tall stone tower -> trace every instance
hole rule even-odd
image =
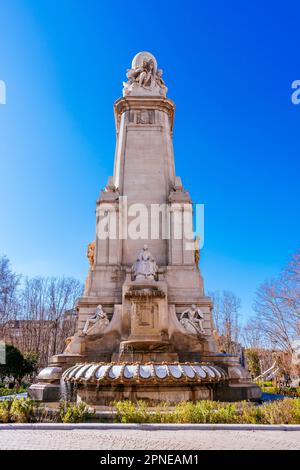
[[[117,140],[113,175],[100,195],[96,207],[96,237],[88,248],[89,269],[84,296],[77,300],[78,320],[76,335],[68,340],[64,353],[51,358],[49,367],[40,372],[39,382],[31,387],[31,393],[35,398],[46,399],[59,391],[58,381],[62,378],[65,382],[76,383],[78,395],[87,402],[105,404],[117,398],[146,399],[153,402],[208,398],[233,399],[245,398],[256,399],[260,394],[259,387],[249,383],[248,373],[241,365],[237,357],[218,353],[213,330],[211,298],[204,296],[202,277],[198,266],[199,254],[193,233],[192,202],[175,171],[172,137],[175,105],[166,95],[167,89],[154,56],[148,52],[141,52],[134,57],[131,68],[127,70],[127,81],[123,85],[123,97],[118,99],[114,105]]]

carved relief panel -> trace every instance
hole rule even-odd
[[[143,110],[135,111],[131,110],[127,112],[127,122],[131,124],[144,125],[150,125],[155,124],[155,111],[153,110],[141,109]]]
[[[137,112],[137,119],[136,123],[139,124],[154,124],[155,115],[154,110],[142,110]]]
[[[144,300],[146,301],[133,302],[131,310],[131,334],[136,335],[143,336],[157,334],[159,333],[158,310],[158,305],[155,303]]]

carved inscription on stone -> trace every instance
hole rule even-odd
[[[155,334],[158,332],[158,309],[157,305],[151,302],[147,301],[141,301],[139,302],[134,302],[132,306],[132,334],[136,335]]]
[[[127,122],[131,124],[146,125],[151,125],[155,123],[155,112],[156,111],[152,110],[143,109],[143,110],[136,111],[132,111],[132,110],[127,112]]]
[[[137,124],[154,124],[154,121],[155,115],[153,110],[143,110],[137,112]]]

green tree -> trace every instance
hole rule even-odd
[[[245,352],[248,367],[251,375],[253,379],[259,375],[261,374],[260,360],[259,355],[257,350],[253,348],[254,349],[246,349]]]
[[[22,379],[25,375],[29,375],[33,373],[36,368],[37,359],[32,355],[24,357],[20,350],[15,347],[11,345],[6,344],[5,348],[6,358],[6,363],[1,365],[0,366],[0,377],[2,381],[6,377],[13,377],[14,381],[20,386]]]
[[[39,358],[37,354],[33,353],[28,353],[24,355],[24,375],[29,375],[31,378],[33,374],[37,372],[38,368],[38,362]]]

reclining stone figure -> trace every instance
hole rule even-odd
[[[95,324],[99,323],[99,329],[103,329],[109,324],[109,320],[106,313],[103,310],[102,306],[99,304],[96,309],[95,314],[86,320],[82,333],[83,335],[87,335],[91,329]]]

